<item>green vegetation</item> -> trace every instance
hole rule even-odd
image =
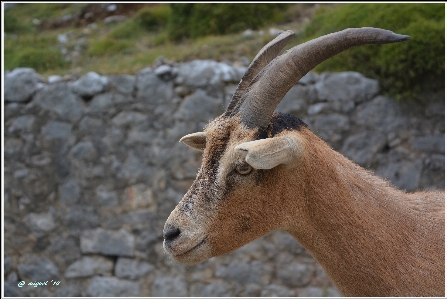
[[[208,35],[220,35],[233,33],[242,31],[249,28],[254,30],[258,29],[267,24],[282,21],[284,14],[281,13],[287,8],[288,4],[251,4],[229,3],[222,3],[218,4],[206,3],[195,4],[191,3],[179,3],[175,4],[170,4],[172,10],[171,17],[169,21],[169,36],[172,40],[177,41],[187,38],[195,38]]]
[[[136,14],[134,18],[136,23],[145,28],[149,31],[156,31],[162,29],[167,24],[171,14],[170,6],[165,6],[161,5],[156,7],[148,8],[143,8],[139,10]]]
[[[421,93],[428,90],[434,91],[444,89],[445,55],[445,23],[444,4],[409,3],[405,4],[384,4],[355,4],[339,5],[316,12],[312,21],[300,37],[305,40],[351,27],[377,27],[389,29],[397,33],[409,35],[411,39],[407,42],[391,45],[371,45],[351,49],[332,58],[317,67],[316,71],[341,71],[352,70],[360,72],[369,77],[379,79],[383,88],[386,92],[399,98],[414,99]]]
[[[24,36],[16,37],[6,36],[4,43],[4,57],[5,69],[12,69],[16,67],[28,67],[36,69],[37,72],[43,72],[49,69],[53,69],[60,70],[67,66],[67,65],[57,47],[57,38],[39,37],[32,35],[26,35]]]
[[[411,36],[411,41],[392,45],[372,45],[353,48],[330,59],[316,68],[317,72],[354,70],[381,81],[382,91],[399,98],[415,98],[419,94],[444,90],[444,48],[445,38],[444,3],[393,4],[387,3],[361,4],[321,4],[316,12],[313,4],[296,4],[182,3],[153,5],[142,8],[124,22],[106,24],[97,19],[95,26],[75,27],[74,22],[70,27],[44,30],[35,24],[69,15],[74,15],[87,5],[83,3],[29,3],[15,6],[5,11],[4,41],[5,69],[20,67],[32,67],[44,76],[55,74],[65,75],[70,74],[82,75],[90,71],[106,74],[132,74],[154,63],[155,59],[162,56],[166,59],[176,61],[188,61],[194,59],[205,59],[237,61],[244,56],[251,60],[272,37],[267,33],[270,27],[293,30],[298,34],[285,48],[289,48],[312,38],[350,27],[380,27]],[[249,28],[253,30],[264,30],[264,35],[243,36],[241,32]],[[63,45],[58,42],[58,34],[65,34],[69,41]],[[62,47],[67,54],[61,55]],[[307,17],[311,22],[303,22]]]

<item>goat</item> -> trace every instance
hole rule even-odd
[[[326,35],[299,45],[277,56],[294,33],[290,30],[282,33],[261,49],[250,65],[241,80],[226,111],[208,124],[203,131],[184,136],[180,141],[193,148],[203,151],[202,165],[193,184],[169,216],[163,231],[165,252],[184,264],[194,264],[212,257],[228,253],[274,230],[283,230],[291,235],[312,254],[342,295],[349,296],[444,296],[444,191],[407,193],[397,189],[333,150],[323,141],[310,131],[304,122],[292,116],[273,112],[284,96],[299,79],[321,62],[338,53],[358,45],[394,43],[408,40],[409,36],[397,34],[386,29],[369,28],[352,28]]]

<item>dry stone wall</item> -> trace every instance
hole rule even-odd
[[[5,74],[4,106],[5,124],[4,171],[5,243],[4,264],[5,296],[318,296],[335,296],[340,295],[310,254],[291,237],[280,231],[274,232],[227,255],[213,258],[195,266],[184,266],[167,257],[162,250],[162,229],[165,221],[194,179],[200,163],[200,154],[177,142],[182,136],[201,130],[212,119],[224,111],[246,68],[216,62],[198,60],[181,64],[161,64],[156,67],[144,69],[134,75],[114,75],[106,76],[90,73],[76,80],[67,80],[58,76],[52,76],[45,80],[32,69],[16,69]],[[355,72],[308,74],[289,91],[277,110],[297,116],[304,120],[315,133],[344,155],[389,180],[398,187],[410,191],[425,189],[444,189],[445,150],[444,143],[444,102],[435,102],[422,106],[414,104],[405,106],[380,94],[378,83]]]

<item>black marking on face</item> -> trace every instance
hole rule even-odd
[[[210,148],[204,150],[208,153],[204,155],[204,160],[202,161],[202,165],[195,180],[187,193],[184,197],[183,204],[180,209],[182,211],[190,210],[198,198],[203,198],[205,204],[203,208],[211,208],[210,203],[217,198],[224,197],[226,192],[225,187],[216,186],[215,182],[217,181],[220,160],[226,150],[230,135],[230,128],[226,128],[222,126],[219,138],[208,143]]]
[[[274,113],[272,117],[271,123],[266,127],[260,127],[257,132],[255,139],[256,140],[271,138],[275,136],[285,130],[300,130],[302,126],[308,127],[306,123],[305,123],[300,119],[291,115],[282,113]]]
[[[264,181],[265,175],[268,170],[260,169],[255,171],[255,179],[256,185],[261,185]]]
[[[282,113],[274,113],[272,117],[272,126],[271,137],[273,137],[278,134],[285,130],[297,130],[299,131],[303,126],[307,127],[307,124],[305,123],[300,119],[291,115]]]

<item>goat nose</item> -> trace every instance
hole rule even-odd
[[[180,234],[181,232],[179,228],[175,226],[170,225],[166,227],[165,227],[163,231],[163,236],[166,241],[172,241],[177,238]]]

